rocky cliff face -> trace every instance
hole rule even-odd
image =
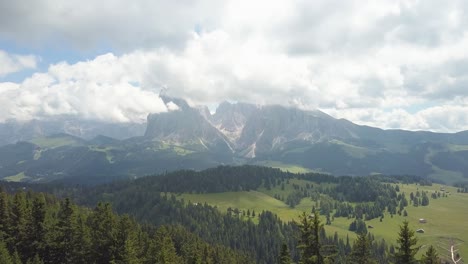
[[[358,137],[352,129],[355,125],[335,119],[319,111],[307,111],[275,105],[271,106],[258,106],[251,104],[222,102],[212,116],[205,107],[191,107],[183,100],[171,98],[164,98],[167,104],[176,104],[178,109],[165,113],[153,114],[148,117],[148,125],[145,137],[182,145],[199,143],[207,147],[215,145],[219,146],[225,144],[233,151],[244,157],[256,157],[258,153],[265,153],[275,150],[281,150],[285,144],[297,141],[302,141],[314,143],[337,139],[354,138]]]
[[[147,120],[147,128],[144,136],[149,139],[165,142],[169,144],[184,146],[191,146],[199,150],[231,150],[230,142],[209,120],[210,116],[209,112],[207,113],[205,108],[200,108],[191,107],[183,100],[166,97],[163,100],[168,104],[174,104],[178,107],[174,110],[162,113],[150,114]]]

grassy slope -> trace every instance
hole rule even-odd
[[[313,170],[306,168],[303,167],[299,165],[282,163],[283,162],[277,161],[266,160],[264,161],[260,161],[256,163],[256,165],[269,167],[276,168],[277,168],[285,172],[298,173],[305,173],[312,172]]]
[[[6,181],[17,182],[21,182],[23,180],[29,179],[31,178],[27,176],[23,173],[25,172],[21,172],[17,174],[16,175],[8,176],[2,179]]]
[[[48,137],[36,138],[30,141],[32,143],[41,147],[42,148],[54,148],[69,145],[75,145],[80,143],[75,139],[71,137],[64,136],[62,137]]]
[[[465,224],[468,217],[468,194],[457,193],[456,188],[448,187],[444,188],[451,193],[446,198],[442,197],[438,199],[430,199],[430,204],[426,207],[418,207],[410,206],[407,208],[408,214],[407,220],[410,222],[410,226],[415,230],[421,228],[425,230],[425,234],[417,234],[420,245],[424,245],[431,244],[435,246],[448,243],[448,239],[452,238],[459,242],[468,240],[468,225]],[[393,241],[395,236],[398,231],[398,227],[405,218],[401,216],[396,216],[392,219],[387,216],[381,224],[376,218],[368,223],[376,227],[372,232],[385,238]],[[420,190],[428,190],[431,192],[435,190],[440,190],[441,185],[428,186],[402,185],[400,190],[407,193],[416,192],[417,188]],[[468,244],[463,244],[460,248],[460,254],[465,257],[468,256]],[[427,220],[427,224],[420,224],[418,218],[423,218]],[[438,248],[439,252],[443,254],[442,249]]]
[[[426,207],[415,207],[411,205],[407,207],[408,217],[395,215],[392,219],[387,213],[381,223],[378,218],[367,222],[374,229],[369,229],[378,239],[382,238],[391,243],[395,242],[401,223],[406,219],[414,230],[422,228],[427,232],[423,234],[416,234],[419,240],[419,245],[426,245],[431,244],[437,247],[439,252],[443,253],[439,245],[448,243],[448,238],[452,238],[457,242],[468,241],[468,226],[465,222],[468,218],[468,194],[456,193],[456,189],[452,187],[444,187],[450,194],[447,198],[430,199],[430,205]],[[306,181],[298,180],[291,180],[289,185],[285,184],[285,191],[281,190],[280,186],[270,190],[262,189],[258,191],[217,193],[211,194],[183,194],[179,196],[187,201],[216,205],[221,212],[226,212],[228,207],[237,208],[241,210],[253,210],[257,213],[266,210],[272,211],[285,221],[290,221],[296,218],[303,211],[309,211],[315,202],[307,198],[302,200],[298,206],[291,208],[283,202],[271,197],[275,194],[286,195],[292,190],[292,184],[305,185]],[[350,239],[354,239],[355,234],[347,230],[352,219],[336,218],[330,226],[325,226],[328,235],[338,232],[339,236],[345,238],[348,234]],[[432,192],[440,189],[441,185],[428,186],[406,185],[400,185],[400,189],[409,197],[410,192],[425,190]],[[460,251],[461,256],[468,256],[468,244],[461,244]],[[424,224],[419,224],[419,218],[425,218],[428,222]],[[422,249],[421,253],[426,250]]]
[[[89,150],[93,151],[100,152],[104,153],[106,156],[106,158],[109,163],[113,163],[115,162],[114,158],[115,158],[112,153],[113,148],[112,147],[108,147],[96,146],[92,145],[94,146],[88,146]]]
[[[430,151],[425,157],[425,162],[431,166],[433,170],[433,173],[432,173],[428,176],[433,179],[443,179],[444,182],[448,184],[453,184],[453,183],[466,180],[466,178],[464,178],[462,173],[455,171],[450,171],[442,169],[434,165],[431,161],[431,159],[438,153],[430,149]],[[463,150],[464,146],[455,145],[451,145],[451,149],[456,150]]]

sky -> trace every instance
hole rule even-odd
[[[279,104],[309,110],[318,109],[337,118],[344,118],[359,124],[385,128],[455,132],[468,129],[468,1],[408,0],[370,1],[344,0],[178,0],[104,0],[100,1],[66,0],[16,0],[0,2],[0,122],[12,119],[44,119],[67,115],[110,122],[144,122],[148,113],[170,111],[173,106],[165,105],[158,95],[162,89],[172,96],[184,98],[192,104],[209,105],[212,109],[223,100],[248,102],[258,104]]]

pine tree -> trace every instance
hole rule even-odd
[[[34,256],[35,257],[27,261],[27,264],[44,264],[44,263],[41,258],[40,258],[38,254],[37,254]]]
[[[422,257],[421,263],[426,264],[436,264],[440,263],[440,261],[438,257],[438,254],[435,249],[431,244],[428,249],[424,255]]]
[[[312,215],[308,216],[304,211],[300,217],[300,222],[297,224],[301,233],[298,247],[301,251],[302,254],[301,259],[302,264],[323,264],[323,257],[320,252],[321,246],[319,234],[323,226],[321,223],[318,212],[314,211]]]
[[[13,264],[12,259],[7,249],[5,244],[1,241],[0,242],[0,263],[5,264]]]
[[[156,232],[156,248],[159,249],[156,255],[156,263],[179,263],[179,259],[171,237],[167,229],[164,226],[159,228]]]
[[[28,255],[28,248],[30,244],[28,240],[28,233],[27,226],[29,221],[30,215],[28,204],[25,193],[23,192],[19,192],[14,195],[13,200],[13,205],[11,210],[11,214],[12,232],[10,238],[16,240],[12,248],[18,250],[21,254],[19,255],[23,258],[22,261],[28,260],[22,255]]]
[[[424,192],[422,193],[421,206],[428,206],[429,204],[429,199],[426,193]]]
[[[279,259],[279,263],[282,264],[292,264],[292,262],[290,254],[288,247],[284,242],[281,247]]]
[[[91,231],[92,248],[91,257],[98,263],[108,263],[115,260],[116,254],[116,248],[117,240],[116,236],[117,234],[116,230],[117,224],[116,217],[113,213],[110,204],[99,203],[90,217],[91,226],[93,227]]]
[[[72,204],[69,198],[66,198],[60,205],[59,211],[57,215],[58,220],[54,227],[54,232],[50,234],[51,246],[51,253],[50,260],[54,263],[68,263],[72,262],[73,237],[74,229],[73,231],[74,219],[74,209]]]
[[[124,263],[133,264],[139,263],[137,256],[136,241],[136,237],[135,226],[128,215],[124,215],[124,216],[120,218],[117,229],[117,251],[116,249],[117,255],[116,260]]]
[[[74,217],[72,222],[72,226],[73,234],[71,242],[72,248],[72,255],[74,263],[88,263],[91,249],[91,245],[90,230],[86,223],[88,218],[84,215],[79,215]]]
[[[410,229],[408,225],[408,221],[404,221],[402,226],[400,226],[399,236],[397,239],[397,245],[395,255],[395,260],[396,264],[408,264],[417,263],[417,262],[414,256],[420,248],[416,247],[417,242],[417,238],[415,236],[414,231]]]
[[[8,199],[7,195],[0,186],[0,240],[5,241],[9,240],[8,239],[8,235],[10,231],[10,212],[8,204]]]
[[[23,252],[23,255],[28,259],[33,258],[39,254],[38,258],[44,253],[45,247],[45,222],[44,224],[46,213],[45,204],[45,200],[44,195],[40,194],[35,197],[32,203],[31,216],[27,225],[27,238],[29,242],[27,248],[26,252]]]
[[[12,264],[22,264],[22,262],[19,255],[18,251],[15,250],[13,254],[11,260],[12,258]]]
[[[357,239],[354,244],[351,252],[349,258],[349,263],[362,264],[367,264],[376,263],[374,259],[372,258],[371,253],[371,247],[369,239],[366,234],[362,233],[358,235]]]
[[[173,241],[169,235],[164,235],[163,237],[159,237],[159,246],[160,250],[158,255],[157,256],[157,263],[162,263],[166,264],[179,263],[179,259],[176,252]]]

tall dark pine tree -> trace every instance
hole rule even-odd
[[[130,264],[134,264],[138,263],[137,252],[137,236],[135,228],[135,224],[132,221],[129,216],[125,215],[119,219],[117,230],[117,248],[116,252],[117,252],[116,262],[121,262]]]
[[[73,248],[73,233],[74,217],[75,215],[73,206],[69,198],[66,198],[60,205],[59,211],[57,215],[58,220],[54,227],[55,232],[51,234],[52,238],[51,249],[52,247],[50,259],[54,262],[57,263],[68,263],[72,262],[72,257],[73,257],[71,253]]]
[[[13,264],[12,258],[11,257],[5,245],[2,240],[2,242],[0,242],[0,263],[5,264]]]
[[[68,197],[62,202],[60,204],[60,208],[57,214],[57,221],[52,232],[50,232],[51,248],[50,256],[45,258],[53,263],[86,263],[90,255],[90,245],[88,233],[88,229],[84,223],[87,218],[77,210]]]
[[[0,188],[0,240],[3,241],[7,241],[8,239],[8,235],[10,231],[10,213],[9,209],[8,202],[7,194],[3,191],[1,187]]]
[[[181,261],[180,257],[178,256],[175,248],[174,243],[168,231],[165,227],[164,227],[157,229],[156,236],[156,246],[158,250],[155,257],[156,257],[156,263],[180,263]]]
[[[397,239],[397,245],[395,255],[395,260],[396,264],[410,264],[417,263],[419,262],[415,259],[415,255],[419,249],[416,245],[417,243],[417,239],[413,230],[410,229],[408,225],[408,221],[404,221],[402,226],[400,228],[399,235]]]
[[[283,243],[281,247],[279,259],[279,263],[282,264],[292,264],[292,262],[289,250],[287,244]]]
[[[320,230],[324,227],[321,223],[319,215],[317,211],[314,211],[312,215],[307,215],[304,211],[300,216],[300,221],[298,225],[300,232],[300,239],[298,248],[300,249],[302,254],[301,259],[302,264],[323,264],[323,256],[321,255]]]
[[[372,264],[377,262],[372,258],[371,253],[371,244],[366,234],[362,233],[360,234],[359,234],[354,244],[351,252],[349,256],[349,260],[348,263],[357,264]]]
[[[424,255],[422,257],[421,263],[426,264],[439,264],[440,262],[440,258],[439,260],[438,254],[435,249],[431,244],[428,249]]]
[[[25,257],[28,259],[34,259],[37,255],[37,258],[42,257],[45,249],[45,219],[46,213],[45,202],[45,198],[43,194],[38,194],[34,199],[32,203],[31,215],[30,220],[27,225],[27,234],[29,243],[27,252],[24,253],[30,253]]]
[[[116,217],[113,213],[110,204],[99,203],[90,218],[90,221],[93,228],[91,233],[92,247],[91,257],[95,259],[99,263],[108,263],[115,260],[117,254],[116,250],[117,242],[117,221]]]
[[[13,200],[13,204],[10,217],[12,225],[12,230],[10,238],[14,239],[14,243],[10,244],[10,251],[18,250],[18,251],[26,253],[25,255],[29,255],[28,249],[30,244],[28,236],[27,224],[28,224],[30,216],[28,205],[26,198],[26,194],[23,192],[19,192],[14,195]],[[28,260],[23,257],[22,261],[24,262]]]

